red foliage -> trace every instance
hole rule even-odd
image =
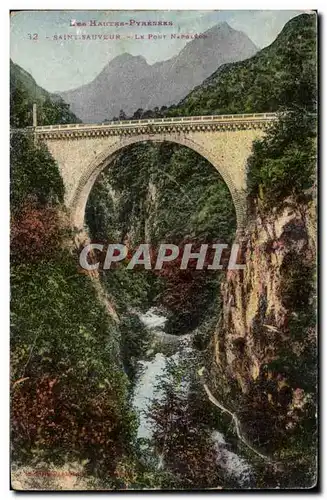
[[[209,244],[203,267],[203,269],[196,269],[197,259],[190,259],[186,269],[180,269],[184,251],[184,246],[192,241],[183,241],[179,246],[179,256],[174,260],[169,262],[165,262],[161,270],[156,272],[165,280],[165,288],[163,293],[160,298],[162,305],[173,311],[180,313],[191,313],[199,302],[199,296],[203,294],[209,277],[215,275],[215,271],[207,269],[208,265],[212,264],[215,251]],[[193,242],[192,249],[192,253],[199,252],[201,243],[199,242]],[[226,266],[226,258],[222,258],[222,264]]]
[[[121,446],[121,426],[119,410],[114,403],[115,397],[108,389],[101,392],[92,390],[85,391],[83,384],[63,377],[44,376],[36,380],[27,380],[13,388],[11,413],[12,427],[12,442],[14,449],[28,453],[38,448],[47,453],[52,453],[56,450],[68,455],[76,455],[90,459],[93,466],[98,468],[105,466],[106,471],[113,473],[122,451]]]
[[[11,254],[13,259],[22,262],[26,260],[31,261],[46,257],[50,257],[60,246],[62,238],[62,232],[58,210],[52,207],[38,207],[35,203],[30,201],[25,204],[19,214],[14,217],[11,222]]]

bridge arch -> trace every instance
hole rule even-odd
[[[116,155],[129,146],[137,143],[150,142],[169,142],[185,146],[194,151],[207,160],[218,172],[226,184],[232,197],[235,209],[237,225],[237,232],[242,233],[246,217],[246,195],[245,190],[237,189],[227,169],[222,167],[214,152],[195,141],[186,135],[178,134],[165,134],[164,136],[157,134],[147,134],[130,137],[121,137],[119,140],[103,149],[89,164],[80,178],[70,204],[69,209],[73,226],[78,229],[82,229],[84,225],[85,211],[88,198],[92,188],[99,174],[112,162]]]

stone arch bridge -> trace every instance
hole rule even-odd
[[[238,231],[242,231],[246,220],[246,164],[251,151],[253,141],[263,136],[265,130],[277,117],[273,112],[263,114],[248,114],[184,117],[125,121],[118,121],[102,124],[80,124],[43,126],[35,127],[34,131],[37,141],[44,141],[59,166],[65,188],[65,203],[69,211],[73,227],[81,229],[84,223],[85,208],[89,194],[98,175],[113,159],[120,151],[135,143],[147,141],[161,142],[166,141],[183,145],[195,151],[208,160],[220,174],[228,186],[235,205]]]

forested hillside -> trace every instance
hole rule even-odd
[[[55,467],[73,463],[83,464],[84,470],[93,477],[105,477],[107,487],[114,488],[125,485],[123,462],[133,462],[132,440],[135,433],[135,418],[128,401],[129,382],[120,359],[120,335],[117,323],[108,313],[105,304],[101,302],[89,276],[79,272],[76,250],[71,242],[73,237],[63,205],[64,187],[57,165],[44,145],[35,144],[31,134],[12,131],[11,140],[11,382],[12,461],[16,467]],[[26,74],[26,81],[18,77],[13,67],[11,94],[11,121],[18,129],[29,125],[29,113],[33,102],[41,103],[43,123],[64,123],[73,119],[65,104],[51,101],[47,93],[41,89],[29,86],[30,76]]]
[[[38,125],[60,124],[69,123],[77,123],[81,121],[70,111],[69,107],[60,96],[48,92],[36,84],[32,76],[17,64],[10,60],[10,126],[20,128],[32,126],[33,122],[32,113],[33,103],[37,103],[37,111]]]
[[[242,62],[224,65],[214,73],[202,84],[177,105],[176,111],[180,116],[189,115],[210,114],[268,112],[276,111],[283,107],[308,105],[313,112],[315,108],[315,102],[312,98],[312,94],[317,90],[314,76],[316,71],[316,15],[303,14],[290,20],[285,26],[280,34],[270,46],[260,51],[254,56]]]

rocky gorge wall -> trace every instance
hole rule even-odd
[[[282,212],[264,216],[257,210],[256,216],[244,233],[242,258],[246,265],[245,271],[228,271],[221,288],[223,305],[221,318],[212,337],[210,348],[212,352],[208,384],[212,391],[229,409],[237,414],[247,439],[274,459],[282,461],[292,456],[293,465],[304,471],[302,479],[306,484],[315,482],[312,475],[314,456],[314,437],[308,429],[315,417],[316,363],[316,321],[314,274],[316,254],[315,225],[315,200],[305,206],[293,203],[289,200]]]

